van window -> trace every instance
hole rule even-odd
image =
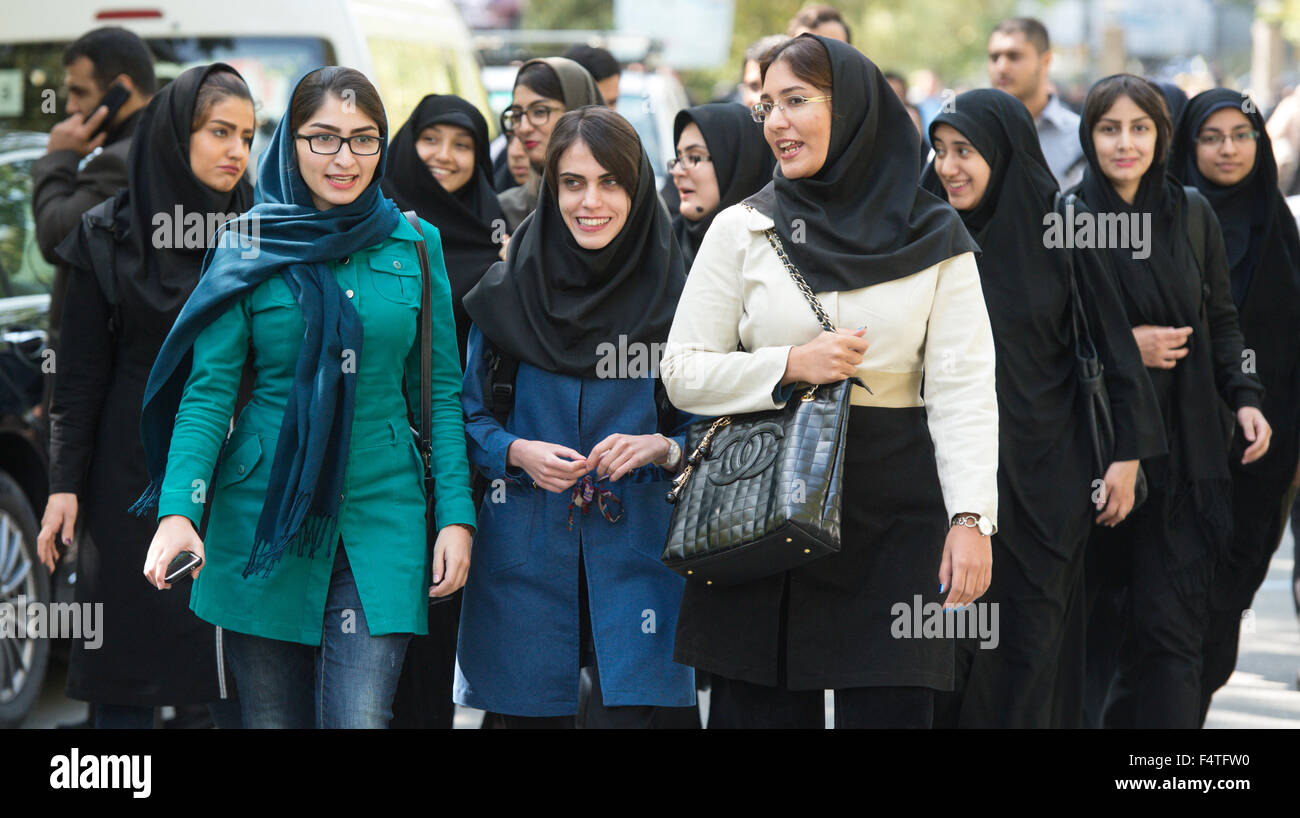
[[[239,70],[250,86],[257,108],[258,133],[254,143],[254,154],[260,153],[286,108],[295,81],[312,69],[335,63],[334,51],[328,42],[319,38],[280,36],[217,37],[145,38],[156,59],[156,72],[161,86],[192,66],[223,60]],[[47,131],[64,117],[62,54],[68,42],[0,44],[0,131]]]

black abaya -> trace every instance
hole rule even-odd
[[[208,72],[234,69],[220,64],[189,69],[157,94],[140,117],[129,157],[129,187],[93,210],[106,226],[75,230],[57,249],[73,268],[69,279],[51,415],[50,492],[76,492],[80,502],[80,521],[91,536],[80,541],[77,562],[76,602],[103,604],[102,645],[92,650],[72,639],[67,688],[69,697],[103,703],[140,706],[202,704],[221,698],[216,659],[219,632],[189,611],[189,582],[159,593],[142,580],[141,572],[158,521],[128,513],[139,486],[148,482],[139,430],[142,398],[151,366],[186,297],[198,281],[206,240],[197,247],[162,249],[152,246],[154,213],[240,213],[251,204],[251,186],[243,179],[230,193],[220,193],[202,184],[189,169],[189,136],[197,92]],[[120,299],[120,325],[110,333],[107,321],[114,311],[97,282],[95,270],[110,264]],[[90,234],[103,230],[103,245]],[[107,253],[90,249],[92,245],[109,247]]]
[[[1057,184],[1042,154],[1032,118],[1020,102],[1003,91],[988,89],[961,94],[952,112],[939,114],[930,130],[944,123],[962,134],[991,167],[986,191],[977,205],[961,215],[983,250],[978,266],[996,348],[999,419],[999,501],[1003,526],[992,538],[995,574],[983,601],[1000,604],[1000,638],[997,647],[981,648],[977,638],[959,642],[958,692],[940,695],[936,726],[989,727],[1051,727],[1055,697],[1082,698],[1083,640],[1066,629],[1082,621],[1071,606],[1082,600],[1083,550],[1092,522],[1095,472],[1079,394],[1071,321],[1071,274],[1076,278],[1091,334],[1104,367],[1116,430],[1115,461],[1135,460],[1163,453],[1164,443],[1155,396],[1145,373],[1105,257],[1095,250],[1047,246],[1046,242],[1025,239],[1044,229],[1046,215],[1053,211]],[[937,195],[946,196],[934,166],[928,168],[922,184]]]
[[[1101,642],[1118,638],[1118,646],[1090,645],[1089,658],[1114,657],[1116,667],[1089,669],[1090,700],[1101,707],[1105,726],[1139,722],[1149,726],[1194,726],[1200,705],[1201,630],[1205,625],[1214,566],[1229,547],[1232,526],[1230,473],[1228,463],[1231,417],[1227,407],[1259,406],[1263,390],[1257,377],[1243,368],[1242,339],[1231,295],[1223,235],[1211,213],[1195,230],[1204,237],[1204,270],[1193,247],[1189,219],[1199,218],[1187,191],[1166,174],[1166,163],[1153,161],[1141,180],[1133,204],[1124,203],[1102,172],[1087,122],[1080,123],[1080,137],[1089,164],[1078,193],[1094,210],[1150,217],[1149,256],[1137,259],[1131,249],[1110,249],[1129,325],[1192,326],[1187,355],[1171,370],[1149,369],[1163,417],[1170,454],[1144,461],[1151,491],[1147,504],[1114,530],[1097,530],[1090,545],[1089,594],[1101,600],[1098,612],[1122,610],[1120,635],[1089,627]]]
[[[1300,238],[1292,215],[1277,186],[1277,167],[1263,118],[1255,106],[1243,104],[1243,94],[1219,87],[1200,94],[1189,103],[1173,140],[1172,172],[1194,185],[1208,198],[1222,226],[1232,290],[1246,350],[1251,350],[1265,393],[1261,410],[1274,431],[1269,451],[1253,464],[1240,464],[1245,441],[1235,440],[1229,459],[1233,482],[1232,504],[1234,528],[1230,546],[1216,564],[1205,650],[1202,711],[1206,710],[1213,692],[1225,684],[1235,666],[1241,614],[1249,607],[1285,529],[1292,480],[1300,451]],[[1219,186],[1202,176],[1196,163],[1196,139],[1208,116],[1227,107],[1243,112],[1258,135],[1254,165],[1245,179],[1230,187]]]

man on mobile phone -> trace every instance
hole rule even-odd
[[[33,164],[31,172],[33,185],[32,204],[37,242],[45,258],[56,266],[49,312],[48,347],[56,349],[67,271],[53,250],[77,225],[82,213],[112,196],[118,189],[127,185],[127,157],[134,125],[157,87],[152,54],[139,36],[121,27],[103,27],[84,34],[65,50],[63,57],[67,118],[51,128],[46,155]]]

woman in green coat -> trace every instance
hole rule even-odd
[[[261,162],[256,206],[226,229],[224,246],[210,256],[203,276],[159,354],[146,388],[141,429],[151,481],[134,510],[158,506],[159,524],[143,572],[161,590],[171,560],[187,549],[207,559],[194,575],[190,606],[199,617],[222,628],[246,727],[384,727],[391,717],[391,704],[409,635],[427,633],[427,597],[455,593],[467,576],[474,519],[459,398],[461,373],[449,289],[435,228],[422,224],[431,264],[433,321],[432,458],[437,539],[432,559],[426,554],[422,460],[411,436],[411,417],[418,417],[420,372],[417,318],[422,292],[415,231],[379,189],[385,162],[386,116],[373,86],[355,70],[327,66],[303,78]],[[226,436],[246,359],[252,370],[251,398]],[[206,541],[197,534],[209,499]]]

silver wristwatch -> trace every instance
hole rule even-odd
[[[957,514],[953,516],[950,526],[961,525],[967,527],[976,528],[982,536],[990,536],[997,530],[991,521],[981,515],[972,513],[966,514]]]
[[[659,433],[655,433],[655,435],[664,439],[669,443],[669,452],[665,462],[656,464],[669,471],[674,471],[677,467],[681,458],[681,449],[675,440]]]

